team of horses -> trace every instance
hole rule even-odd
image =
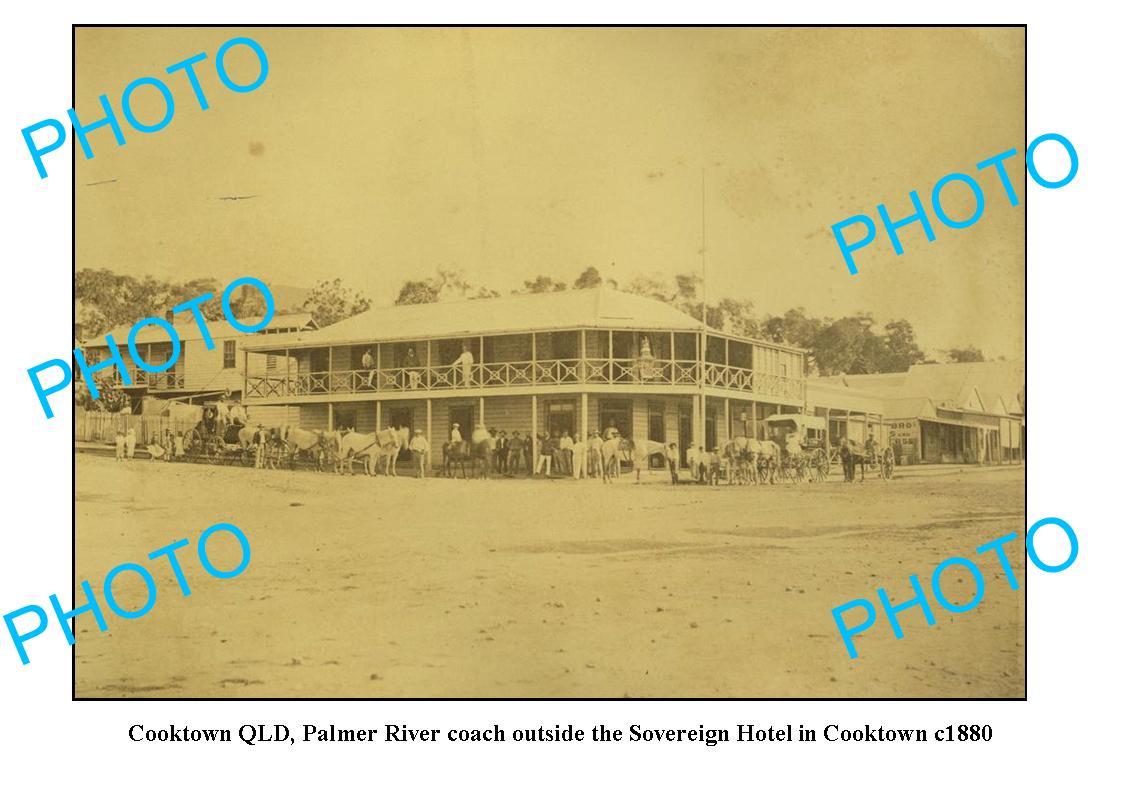
[[[319,470],[331,469],[340,474],[355,474],[354,464],[359,463],[365,474],[395,476],[400,450],[409,443],[405,432],[390,427],[373,433],[360,433],[350,429],[323,431],[287,425],[263,430],[266,448],[265,463],[272,468],[305,460]],[[800,481],[825,480],[828,469],[823,451],[806,451],[793,437],[786,441],[762,440],[737,435],[715,450],[705,451],[699,445],[687,448],[687,464],[695,481],[708,484],[773,484],[785,480]],[[630,461],[638,483],[654,456],[678,456],[662,442],[611,435],[599,446],[599,456],[590,450],[587,474],[609,482],[621,476],[621,463]],[[469,440],[446,441],[442,446],[442,472],[446,477],[491,478],[496,440],[485,428],[476,428]],[[248,453],[253,449],[258,429],[245,425],[230,425],[215,435],[225,446]],[[866,459],[857,449],[845,452],[864,474]]]

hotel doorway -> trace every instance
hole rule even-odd
[[[474,426],[474,407],[470,405],[449,406],[449,431],[454,423],[459,424],[459,430],[464,441],[470,442],[472,433]]]
[[[600,428],[602,432],[609,428],[616,428],[622,436],[632,438],[633,434],[632,423],[632,409],[630,400],[612,399],[602,399],[600,403]]]

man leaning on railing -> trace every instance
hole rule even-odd
[[[471,375],[474,363],[474,357],[466,342],[462,344],[462,352],[452,364],[460,367],[462,378],[462,386],[470,386],[471,382]]]

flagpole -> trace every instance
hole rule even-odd
[[[700,439],[703,450],[707,449],[707,432],[706,395],[705,388],[707,372],[707,352],[708,348],[707,337],[706,310],[707,281],[706,262],[706,203],[705,170],[703,166],[701,184],[702,189],[701,214],[701,238],[702,244],[701,251],[702,283],[701,298],[702,302],[701,313],[700,357],[699,402]]]

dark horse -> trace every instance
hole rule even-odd
[[[473,440],[471,444],[463,441],[451,443],[447,441],[442,447],[444,473],[445,477],[453,477],[455,468],[459,467],[461,476],[466,479],[465,463],[471,464],[474,479],[479,476],[480,468],[482,468],[482,477],[486,479],[491,478],[491,465],[494,448],[494,439],[489,435]]]
[[[843,446],[840,452],[840,459],[842,463],[844,472],[844,481],[854,482],[855,478],[855,468],[860,466],[860,480],[864,482],[866,464],[875,465],[862,451],[852,443],[848,446]]]

